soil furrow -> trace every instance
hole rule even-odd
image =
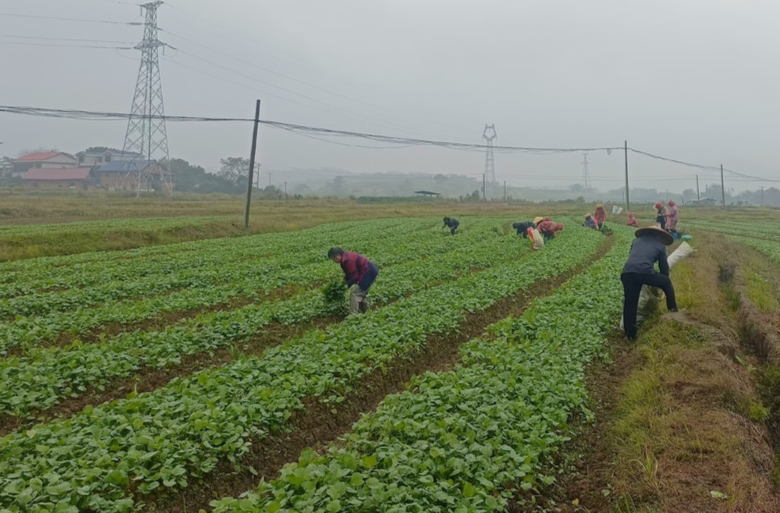
[[[375,409],[387,395],[402,391],[412,377],[427,372],[444,372],[454,367],[460,360],[460,346],[483,333],[485,327],[511,315],[520,315],[533,300],[549,294],[588,266],[589,261],[570,271],[537,283],[531,291],[524,291],[503,299],[484,312],[468,314],[458,330],[448,335],[437,335],[429,337],[424,349],[395,361],[383,371],[379,370],[364,377],[346,397],[335,412],[332,405],[321,404],[319,398],[311,397],[304,399],[305,409],[293,414],[289,422],[290,432],[273,434],[264,438],[251,440],[250,452],[235,465],[225,460],[219,464],[215,472],[178,493],[136,497],[137,502],[145,502],[151,511],[183,513],[189,511],[210,510],[210,501],[225,496],[236,496],[257,486],[260,481],[275,479],[284,465],[297,459],[301,451],[307,447],[321,449],[349,432],[352,426],[362,415]],[[591,260],[598,260],[612,247],[613,239],[607,238]]]
[[[166,385],[173,379],[188,376],[205,369],[221,366],[229,363],[241,355],[258,356],[268,348],[278,345],[309,330],[326,327],[331,324],[342,321],[344,317],[327,317],[315,319],[307,323],[294,325],[270,324],[249,341],[213,351],[183,356],[178,364],[162,368],[153,368],[147,367],[127,377],[118,379],[99,388],[90,388],[78,397],[64,400],[55,406],[23,418],[10,415],[0,416],[0,436],[4,436],[17,429],[31,425],[73,415],[79,412],[86,406],[94,406],[125,397],[132,393],[142,393],[151,392]]]

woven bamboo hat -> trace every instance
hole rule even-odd
[[[540,216],[538,217],[537,217],[533,220],[534,224],[538,225],[539,223],[543,221],[544,218]]]
[[[635,233],[635,237],[641,237],[645,235],[652,234],[658,234],[662,236],[661,239],[665,245],[669,245],[673,244],[674,240],[673,236],[668,232],[657,226],[651,226],[638,229]]]

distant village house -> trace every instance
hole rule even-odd
[[[113,160],[102,165],[94,169],[93,174],[101,188],[111,191],[122,190],[134,190],[137,185],[124,178],[130,173],[135,174],[139,172],[148,173],[152,178],[153,185],[156,185],[162,175],[162,169],[156,161],[140,160],[133,161]]]
[[[77,159],[72,155],[62,152],[47,152],[43,153],[33,153],[13,160],[13,168],[12,177],[19,177],[26,172],[32,169],[50,169],[73,168],[77,167]]]
[[[89,190],[95,188],[95,182],[91,175],[91,168],[33,168],[23,173],[21,177],[24,185],[28,187],[44,189],[68,189]]]

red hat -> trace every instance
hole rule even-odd
[[[655,208],[661,208],[662,206],[662,204],[660,203],[656,203],[655,206]]]

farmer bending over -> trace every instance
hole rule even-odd
[[[443,222],[444,220],[444,226],[443,224],[442,228],[447,227],[449,227],[452,235],[455,235],[457,229],[459,225],[459,221],[455,218],[449,217],[444,217]]]
[[[350,313],[365,313],[368,309],[368,302],[367,298],[369,289],[375,280],[379,272],[378,267],[364,256],[357,253],[348,252],[338,247],[332,247],[328,253],[328,257],[335,262],[340,264],[345,274],[345,280],[348,287],[353,287],[350,294]]]
[[[677,312],[677,307],[674,288],[669,276],[669,265],[667,259],[666,246],[673,244],[673,235],[658,227],[649,227],[636,230],[636,239],[633,241],[628,259],[624,266],[621,277],[624,289],[624,302],[623,317],[625,334],[629,340],[635,340],[637,336],[637,310],[641,290],[644,285],[661,288],[666,296],[667,309],[671,312]],[[660,273],[656,272],[654,265],[657,261]]]
[[[537,226],[531,221],[527,221],[523,222],[517,222],[513,223],[512,227],[517,231],[517,235],[520,235],[527,239],[528,236],[527,231],[529,227],[533,229]]]
[[[550,219],[546,219],[536,226],[538,230],[543,236],[546,243],[555,237],[558,231],[564,230],[564,224],[560,223],[556,223]]]

